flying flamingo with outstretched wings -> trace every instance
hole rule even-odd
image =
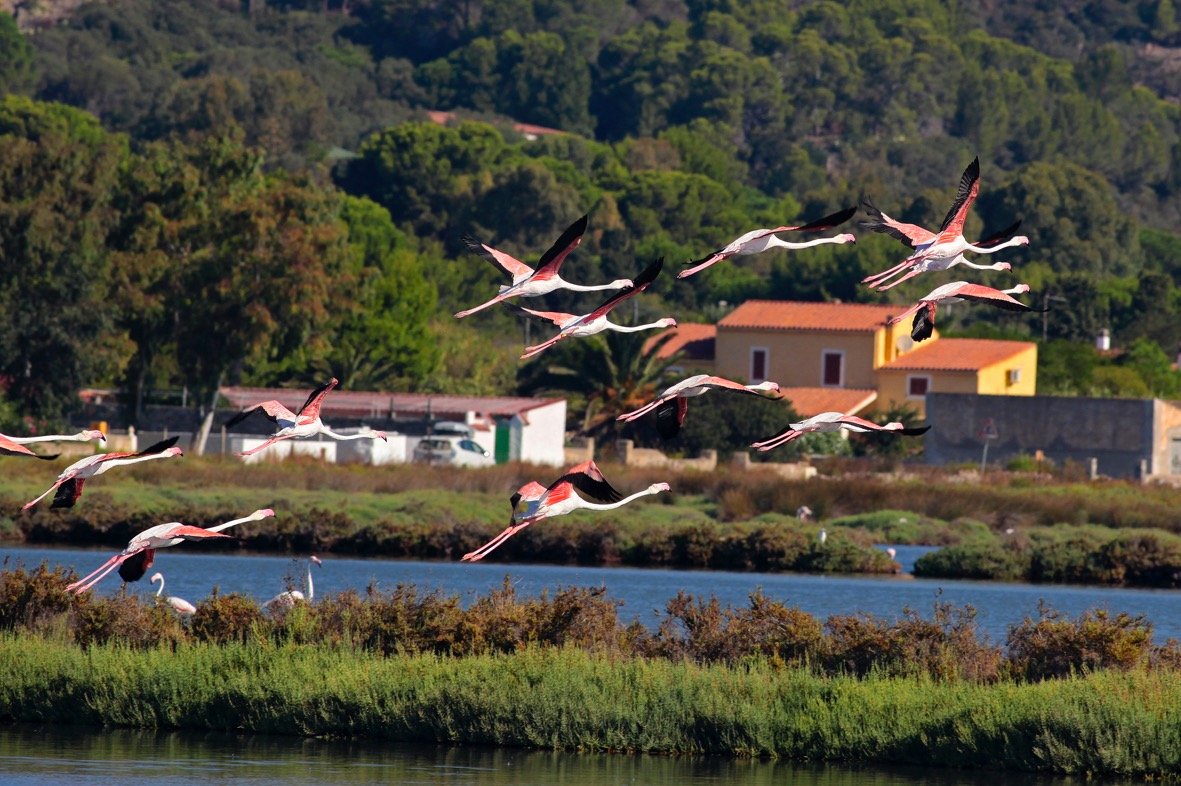
[[[531,482],[523,486],[510,497],[512,512],[508,527],[486,544],[462,557],[461,561],[477,562],[525,527],[547,518],[568,514],[577,510],[614,510],[642,497],[670,490],[668,483],[656,483],[637,493],[624,497],[609,484],[593,460],[572,467],[547,487]],[[593,499],[602,500],[602,503],[589,502],[575,492],[580,491]]]
[[[578,246],[587,228],[588,216],[584,215],[572,224],[545,253],[539,260],[535,269],[506,253],[480,242],[469,236],[463,238],[466,245],[473,251],[489,261],[512,278],[512,284],[501,286],[498,295],[485,303],[456,313],[454,317],[463,318],[510,298],[517,297],[536,297],[560,289],[580,292],[622,289],[632,285],[632,280],[622,279],[599,285],[577,285],[560,278],[559,269],[572,250]]]
[[[671,439],[679,433],[687,412],[688,398],[699,396],[713,390],[726,390],[776,399],[781,398],[778,383],[766,381],[751,385],[745,385],[720,377],[700,373],[685,379],[667,388],[653,401],[633,411],[619,415],[616,420],[631,422],[655,410],[655,420],[656,430],[662,439]]]
[[[930,426],[909,428],[900,422],[893,422],[883,425],[874,423],[859,417],[838,412],[831,411],[818,414],[799,422],[792,423],[775,435],[750,445],[760,451],[767,451],[788,443],[808,433],[817,432],[834,432],[842,430],[867,433],[889,433],[907,435],[920,435],[929,430]]]
[[[142,451],[132,453],[114,452],[89,456],[74,463],[61,472],[51,487],[34,499],[25,504],[22,509],[26,510],[32,507],[51,492],[55,492],[51,508],[72,508],[82,494],[85,482],[118,466],[124,466],[150,460],[168,458],[184,455],[182,449],[174,446],[179,438],[173,437],[157,443]]]
[[[325,396],[340,382],[334,377],[328,382],[311,392],[303,405],[295,414],[277,400],[268,400],[244,408],[225,424],[226,429],[231,428],[255,413],[260,413],[281,428],[267,440],[254,448],[238,452],[239,456],[245,457],[261,451],[273,444],[288,439],[309,437],[322,434],[338,441],[365,439],[378,439],[389,441],[386,432],[376,430],[350,435],[346,435],[335,432],[320,419],[320,412]]]
[[[902,313],[889,320],[890,325],[898,324],[912,314],[916,315],[912,324],[911,337],[914,341],[921,341],[930,337],[933,332],[938,304],[959,302],[965,300],[983,303],[1007,310],[1028,312],[1041,310],[1024,304],[1011,296],[1025,293],[1031,290],[1027,284],[1020,284],[1010,289],[1002,290],[962,281],[948,283],[936,288]]]
[[[798,243],[785,241],[777,237],[775,233],[821,231],[838,226],[851,218],[856,211],[856,207],[851,207],[804,225],[794,226],[783,226],[752,230],[735,239],[726,246],[703,257],[686,263],[689,267],[678,274],[679,279],[687,278],[719,262],[734,256],[753,255],[776,247],[795,250],[826,244],[856,243],[856,237],[850,233]]]
[[[1007,228],[974,244],[964,239],[963,229],[968,213],[979,192],[980,161],[975,157],[962,174],[956,197],[937,232],[932,232],[920,226],[897,221],[882,212],[863,197],[862,204],[870,218],[859,223],[863,228],[892,236],[914,249],[914,253],[896,266],[864,278],[862,282],[883,291],[924,272],[944,270],[958,264],[981,270],[1011,270],[1011,265],[1003,262],[990,265],[979,265],[968,262],[963,255],[966,250],[982,254],[992,254],[1009,247],[1029,245],[1029,237],[1013,235],[1021,225],[1019,221]],[[902,272],[906,274],[889,285],[885,283]]]
[[[223,530],[244,523],[274,516],[274,511],[268,508],[256,510],[248,516],[226,522],[206,529],[177,522],[170,522],[151,527],[135,535],[124,549],[86,576],[68,585],[66,590],[80,594],[91,588],[117,567],[119,574],[127,583],[139,580],[153,564],[156,550],[175,546],[187,541],[198,541],[213,538],[226,538],[231,536],[221,534]]]
[[[526,348],[521,356],[522,360],[533,357],[566,338],[591,336],[609,329],[618,332],[632,332],[677,326],[674,318],[664,318],[652,323],[633,326],[619,325],[608,320],[607,315],[624,301],[647,289],[660,274],[663,264],[663,258],[658,258],[635,278],[633,285],[613,295],[593,311],[583,315],[577,315],[560,312],[545,312],[527,308],[511,303],[504,304],[516,312],[551,321],[560,328],[560,333],[546,341]]]

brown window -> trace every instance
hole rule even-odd
[[[922,397],[926,395],[929,389],[930,383],[930,378],[925,376],[912,376],[908,378],[908,397]]]
[[[822,364],[822,385],[827,386],[840,386],[842,383],[843,362],[844,356],[842,352],[826,352],[823,353]]]
[[[750,377],[755,382],[759,382],[764,381],[767,377],[767,349],[752,349],[751,354],[751,370]]]

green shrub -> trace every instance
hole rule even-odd
[[[1106,669],[1127,670],[1147,663],[1151,652],[1152,626],[1143,617],[1121,613],[1113,616],[1104,610],[1086,611],[1074,621],[1055,611],[1043,607],[1037,620],[1027,619],[1011,629],[1007,641],[1008,665],[1013,675],[1028,680],[1040,680],[1065,677],[1075,673]]]

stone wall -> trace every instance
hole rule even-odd
[[[943,393],[930,393],[926,398],[927,422],[933,427],[924,437],[924,461],[934,465],[980,462],[984,443],[979,434],[985,420],[993,420],[999,436],[989,443],[988,463],[1005,461],[1020,454],[1034,455],[1038,450],[1058,465],[1069,459],[1088,467],[1092,458],[1097,460],[1099,474],[1112,477],[1142,478],[1152,463],[1158,437],[1154,432],[1154,401],[1150,399],[1110,399],[1042,396],[1022,397]]]

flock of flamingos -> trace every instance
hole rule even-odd
[[[633,279],[588,286],[572,284],[559,276],[559,269],[587,230],[588,215],[574,222],[543,255],[534,268],[497,249],[466,236],[467,245],[513,279],[488,301],[454,315],[460,319],[501,302],[525,316],[552,321],[560,330],[554,337],[523,350],[522,359],[534,357],[567,338],[589,336],[608,330],[631,332],[676,326],[674,318],[664,318],[649,324],[626,326],[611,322],[607,315],[620,304],[649,288],[663,270],[663,258],[651,263]],[[973,245],[962,236],[965,219],[979,192],[979,159],[965,168],[953,203],[937,231],[894,220],[863,197],[861,228],[894,236],[910,250],[910,255],[896,266],[865,278],[862,282],[882,292],[925,272],[941,271],[960,265],[980,270],[1011,270],[1009,262],[981,265],[966,260],[964,253],[992,254],[1004,248],[1029,244],[1028,237],[1015,235],[1020,222]],[[477,562],[525,527],[546,518],[568,514],[578,509],[611,510],[642,497],[670,490],[668,483],[657,483],[626,498],[619,494],[592,460],[572,467],[547,486],[531,481],[512,494],[510,524],[491,541],[461,558]],[[275,515],[272,509],[260,509],[247,516],[204,529],[174,521],[154,526],[134,536],[125,548],[88,575],[68,585],[70,591],[82,594],[115,569],[127,583],[141,579],[153,563],[156,550],[191,541],[228,537],[223,530]],[[654,424],[662,439],[675,436],[685,420],[688,399],[716,389],[774,398],[782,397],[777,383],[768,381],[747,385],[712,375],[694,375],[666,389],[655,400],[634,411],[620,415],[619,420],[632,421],[654,412]],[[855,243],[855,236],[849,233],[797,243],[780,240],[778,233],[823,231],[834,228],[854,217],[855,206],[807,224],[753,230],[699,259],[688,262],[677,278],[686,278],[732,257],[756,254],[777,247],[795,250],[823,244]],[[254,454],[279,441],[322,434],[335,439],[388,439],[381,431],[346,436],[333,431],[319,417],[324,399],[339,381],[334,378],[311,393],[297,413],[272,399],[241,410],[226,425],[231,428],[257,412],[279,427],[266,442],[239,455]],[[83,458],[63,470],[47,490],[23,506],[27,510],[53,492],[52,508],[71,508],[81,496],[86,481],[117,466],[183,455],[174,437],[135,453],[109,452]],[[1030,291],[1024,283],[1006,291],[958,280],[938,287],[890,321],[894,325],[913,315],[911,337],[920,342],[932,334],[938,304],[967,300],[1015,311],[1035,311],[1011,296]],[[776,448],[810,432],[851,431],[918,436],[930,427],[908,428],[898,421],[882,425],[838,412],[826,412],[789,425],[776,434],[751,445],[762,452]],[[618,290],[595,309],[582,315],[534,310],[507,302],[512,298],[541,296],[559,289],[578,291]],[[106,441],[102,431],[88,430],[77,434],[19,438],[0,435],[0,454],[51,460],[58,456],[35,454],[26,444],[55,441]],[[306,597],[294,589],[276,596],[268,604],[289,605]],[[165,599],[181,614],[196,611],[186,600],[170,597]],[[308,562],[307,599],[312,595],[311,565],[320,561],[313,556]],[[163,592],[163,576],[156,572],[150,581],[161,581],[157,597]]]

